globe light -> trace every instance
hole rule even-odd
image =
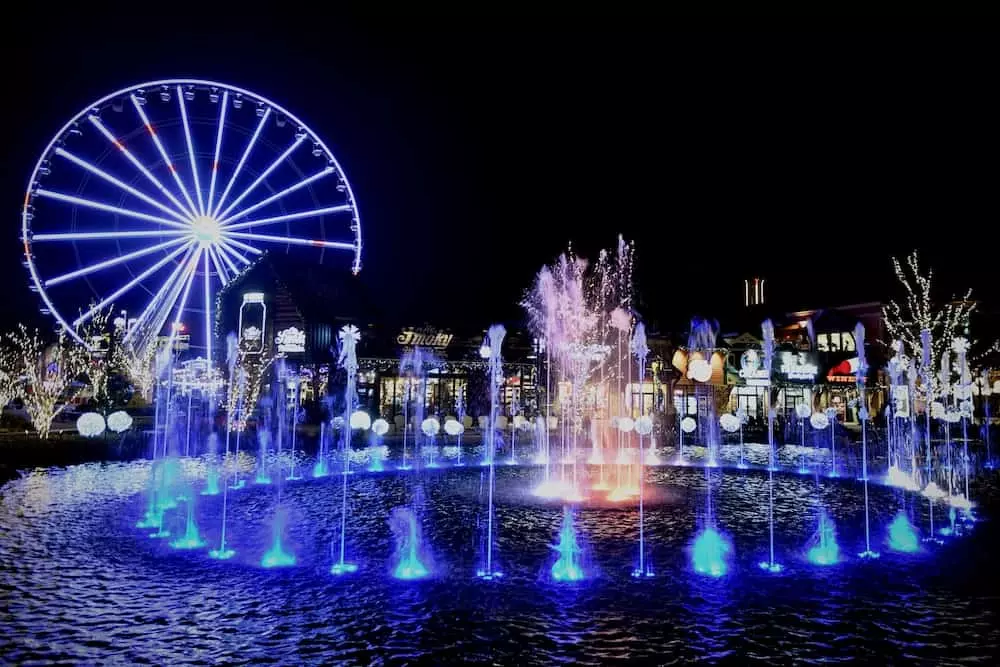
[[[366,412],[362,410],[357,410],[350,415],[350,424],[352,429],[368,430],[372,425],[372,421],[370,415]]]
[[[460,422],[454,419],[447,419],[444,425],[444,429],[447,434],[453,436],[461,435],[464,431],[464,425]]]
[[[107,418],[107,428],[116,433],[120,433],[128,429],[132,426],[133,420],[131,416],[126,412],[121,410],[111,413]]]
[[[434,417],[429,417],[424,419],[421,425],[421,430],[426,436],[431,437],[437,434],[440,430],[440,422]]]
[[[811,408],[807,405],[803,403],[798,403],[795,408],[796,414],[799,419],[805,419],[810,417],[811,412]]]
[[[91,412],[82,414],[77,420],[76,425],[80,434],[89,438],[96,437],[102,434],[106,428],[106,423],[104,417],[98,413]]]
[[[731,433],[738,431],[741,425],[741,421],[739,417],[730,413],[723,413],[719,419],[720,427],[725,431]]]
[[[387,421],[382,418],[378,418],[372,423],[371,428],[374,433],[378,436],[383,436],[387,433],[389,429],[389,425]]]
[[[828,427],[830,422],[829,416],[823,412],[814,412],[810,417],[810,423],[813,428],[818,430],[822,430]]]
[[[691,433],[695,431],[697,427],[697,423],[693,418],[689,417],[684,417],[681,421],[681,428],[684,433]]]
[[[651,417],[644,415],[636,419],[634,428],[639,435],[645,436],[651,434],[653,429],[653,423]]]
[[[621,417],[618,421],[618,429],[624,433],[627,433],[633,430],[635,423],[631,418],[627,417]]]
[[[481,358],[486,359],[490,359],[491,351],[490,346],[484,343],[479,349],[479,353]]]

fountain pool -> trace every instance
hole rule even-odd
[[[703,467],[657,468],[647,472],[653,501],[646,506],[645,530],[658,576],[638,581],[631,576],[638,532],[637,507],[579,507],[574,514],[584,580],[555,582],[551,575],[564,514],[563,503],[536,498],[530,491],[543,477],[545,469],[505,466],[496,469],[497,550],[505,577],[488,583],[477,578],[477,521],[483,520],[481,469],[474,467],[352,475],[348,543],[359,570],[350,576],[331,576],[331,546],[338,538],[341,485],[337,476],[286,484],[281,503],[286,512],[285,545],[297,558],[293,567],[265,570],[259,562],[272,543],[273,487],[249,485],[230,496],[227,544],[237,552],[229,561],[212,560],[203,550],[178,550],[135,526],[147,503],[148,461],[35,471],[0,488],[0,598],[0,652],[10,661],[63,660],[84,663],[110,659],[175,664],[230,660],[373,664],[384,659],[548,664],[571,660],[590,665],[621,657],[656,662],[687,660],[814,661],[877,655],[890,661],[986,659],[1000,650],[1000,619],[993,604],[998,591],[988,575],[990,526],[984,521],[962,539],[922,545],[915,554],[884,550],[879,561],[862,561],[853,556],[864,548],[864,503],[857,482],[831,479],[817,488],[810,476],[775,475],[776,548],[786,569],[778,576],[755,567],[767,549],[766,471],[712,470],[716,525],[732,542],[728,572],[719,578],[696,574],[689,558],[706,482]],[[421,525],[428,576],[414,582],[393,578],[395,545],[390,516],[412,498],[420,487]],[[918,530],[927,529],[926,504],[894,488],[871,486],[871,541],[884,546],[893,520],[904,510]],[[836,526],[842,562],[821,568],[809,563],[806,552],[817,522],[811,509],[817,495]],[[217,544],[222,497],[197,497],[202,540]],[[205,463],[186,459],[182,474],[204,476]]]

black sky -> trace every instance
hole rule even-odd
[[[995,298],[996,246],[985,239],[996,234],[997,109],[992,38],[982,33],[690,33],[636,29],[557,31],[533,29],[448,32],[440,25],[320,20],[313,13],[281,28],[267,20],[245,30],[206,20],[202,31],[121,16],[115,25],[144,26],[140,31],[69,22],[62,27],[34,24],[3,46],[6,90],[17,92],[2,110],[8,140],[0,161],[0,204],[8,240],[0,246],[0,274],[10,287],[0,317],[3,328],[37,308],[18,254],[19,208],[27,177],[40,151],[62,123],[93,99],[134,82],[178,76],[219,79],[283,102],[325,138],[347,172],[359,201],[365,234],[364,278],[390,310],[413,320],[502,319],[517,314],[514,304],[540,266],[554,258],[571,239],[584,255],[615,242],[618,232],[637,241],[640,285],[647,317],[671,325],[697,312],[718,313],[738,304],[743,276],[766,275],[776,297],[797,308],[876,300],[895,295],[888,256],[919,248],[938,270],[943,288],[975,287],[981,297]]]

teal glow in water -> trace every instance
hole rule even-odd
[[[320,458],[316,463],[313,468],[312,475],[315,478],[320,478],[328,476],[329,472],[325,458]]]
[[[695,540],[692,549],[692,565],[697,573],[717,577],[725,575],[728,569],[728,559],[733,547],[728,538],[713,528],[709,527],[703,530]]]
[[[266,568],[286,567],[296,565],[296,560],[295,556],[285,551],[282,542],[280,535],[276,536],[271,548],[262,558],[261,565]]]
[[[560,555],[551,569],[552,580],[559,582],[584,580],[585,576],[581,563],[582,551],[577,538],[574,522],[573,510],[567,505],[564,509],[564,513],[559,534],[559,543],[551,547]]]
[[[208,469],[206,479],[206,487],[201,493],[201,495],[212,496],[220,494],[219,481],[219,470],[213,466]]]
[[[399,579],[410,580],[423,578],[429,576],[430,572],[421,558],[421,534],[414,512],[408,508],[396,508],[390,518],[390,526],[395,536],[397,543],[397,564],[393,570],[393,576]]]
[[[896,516],[890,525],[888,531],[888,542],[889,546],[892,550],[906,553],[910,553],[918,551],[920,542],[919,537],[915,529],[904,512],[900,511]]]
[[[839,546],[837,542],[835,524],[825,511],[821,511],[819,518],[817,530],[808,542],[806,555],[809,562],[815,565],[833,565],[839,561]]]

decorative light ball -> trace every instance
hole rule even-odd
[[[943,419],[945,415],[945,408],[942,402],[936,401],[931,402],[931,417],[937,419]]]
[[[647,415],[644,415],[635,420],[634,428],[638,434],[644,436],[651,434],[653,429],[653,423],[651,418]]]
[[[387,433],[389,429],[389,425],[387,421],[382,418],[377,418],[372,424],[371,429],[376,435],[381,437]]]
[[[830,419],[826,413],[822,412],[814,412],[810,417],[810,423],[813,428],[818,430],[822,430],[828,427],[830,423]]]
[[[104,417],[98,413],[92,412],[81,414],[76,423],[78,432],[85,437],[96,437],[100,435],[105,431],[106,425]]]
[[[444,428],[445,432],[451,436],[457,436],[462,434],[465,429],[462,423],[454,419],[449,419],[445,421]]]
[[[741,426],[741,422],[740,418],[733,414],[729,413],[725,413],[719,416],[720,427],[725,431],[730,433],[737,432]]]
[[[125,411],[117,411],[110,414],[107,419],[107,427],[114,432],[120,433],[128,429],[132,426],[133,420],[131,416]]]
[[[436,417],[429,417],[424,419],[421,425],[421,430],[426,436],[431,437],[437,434],[440,430],[440,423]]]
[[[809,417],[812,412],[810,406],[803,403],[798,403],[795,408],[796,414],[799,419],[805,419]]]
[[[362,410],[357,410],[350,415],[350,424],[352,429],[368,430],[372,424],[371,416],[366,412]]]
[[[691,433],[695,431],[697,427],[697,423],[693,418],[689,417],[684,417],[681,421],[681,430],[685,433]]]
[[[945,416],[945,420],[949,423],[957,423],[961,420],[961,416],[960,412],[953,410],[949,410]]]
[[[969,400],[965,400],[960,403],[959,407],[959,411],[961,416],[967,419],[971,419],[973,411],[972,402]]]
[[[490,346],[484,343],[479,349],[479,354],[482,359],[489,359],[491,354]]]
[[[521,415],[515,415],[513,418],[513,427],[519,429],[523,429],[524,425],[527,420]]]
[[[620,417],[618,421],[618,427],[621,432],[626,433],[632,431],[636,423],[629,417]]]
[[[694,359],[690,361],[688,368],[688,377],[698,382],[707,382],[711,379],[712,371],[710,363],[703,359]]]

